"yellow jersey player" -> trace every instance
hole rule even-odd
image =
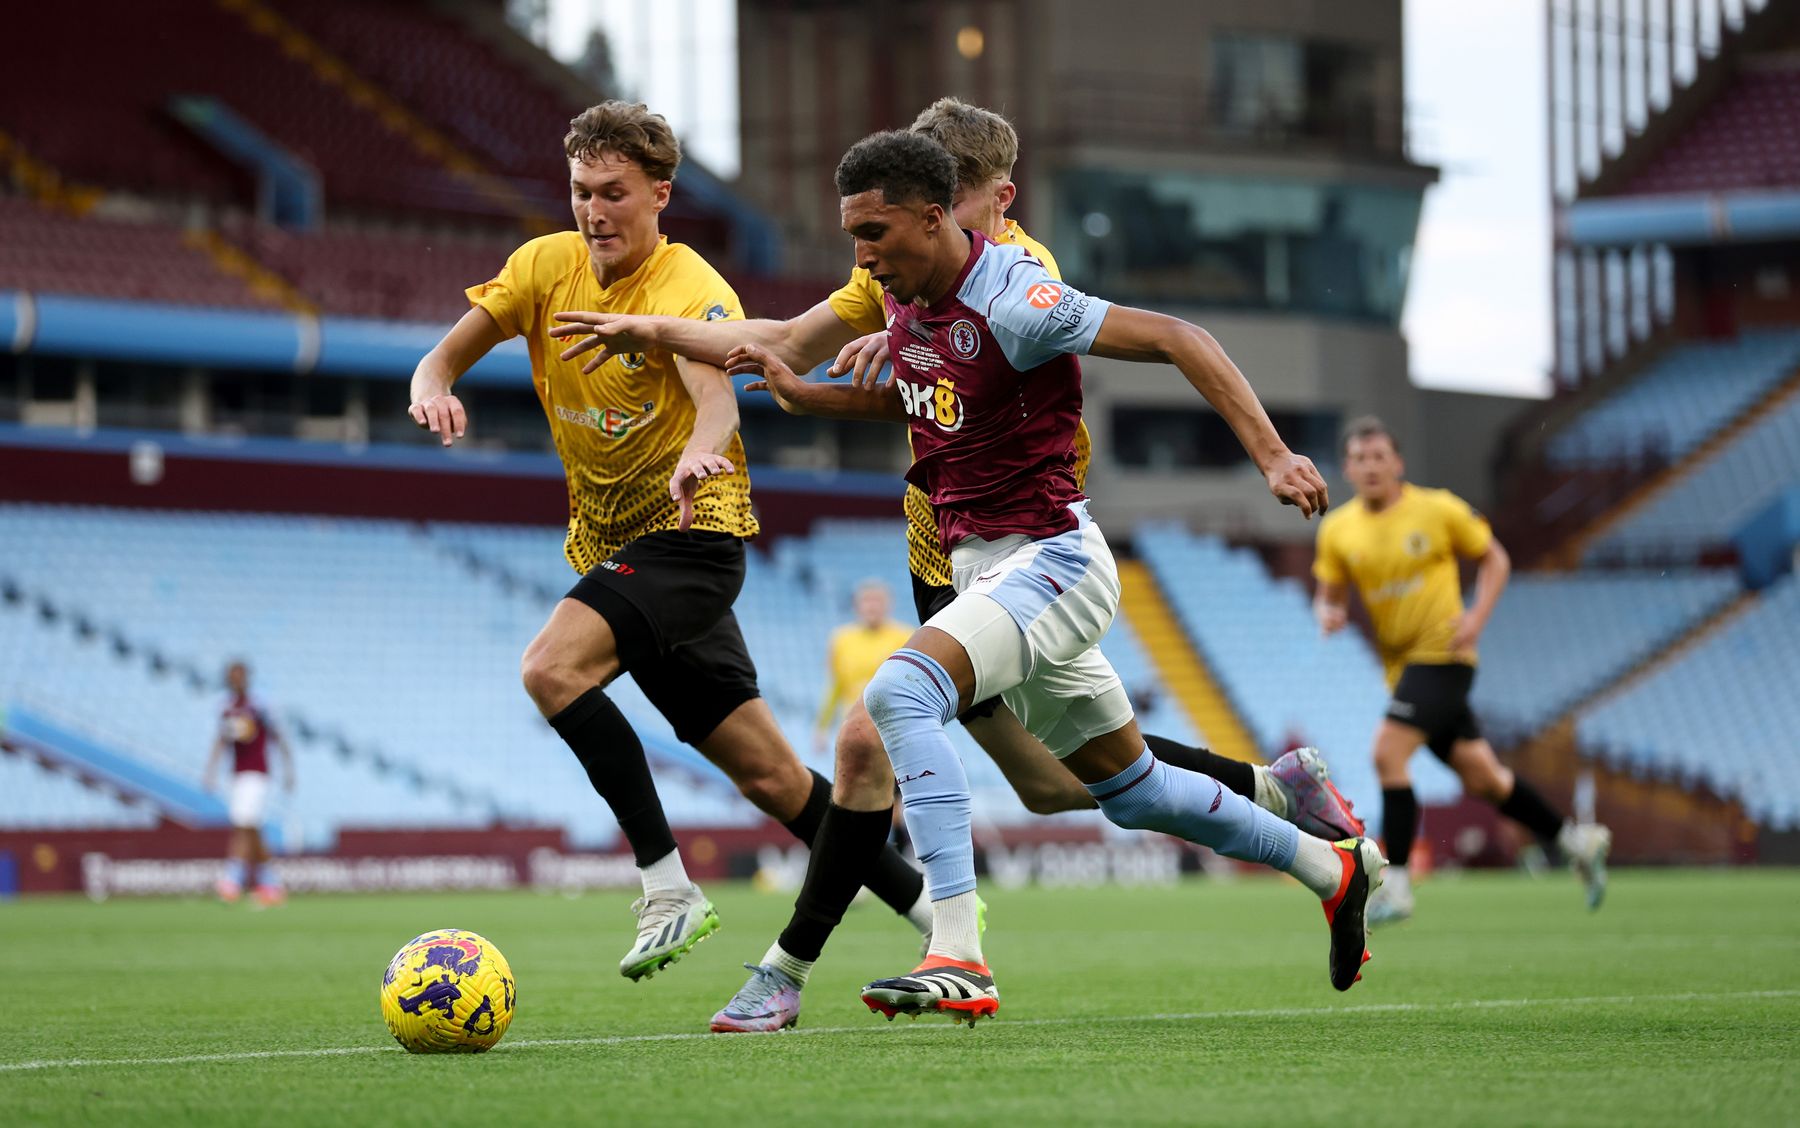
[[[1392,697],[1375,741],[1374,758],[1383,792],[1384,838],[1391,863],[1386,882],[1370,902],[1371,925],[1408,918],[1414,905],[1406,867],[1419,820],[1407,764],[1422,743],[1458,774],[1466,790],[1494,804],[1501,813],[1521,823],[1549,848],[1561,847],[1585,880],[1590,907],[1598,907],[1604,893],[1609,831],[1566,821],[1533,786],[1500,763],[1482,734],[1469,702],[1477,658],[1476,645],[1508,581],[1511,561],[1482,516],[1448,490],[1422,488],[1406,482],[1398,442],[1380,420],[1368,416],[1350,423],[1345,436],[1345,470],[1357,497],[1329,513],[1317,532],[1315,616],[1327,636],[1346,626],[1349,587],[1355,585],[1370,617]],[[1478,560],[1475,601],[1464,609],[1459,574],[1460,560]]]
[[[624,351],[652,346],[718,361],[744,341],[765,345],[796,371],[809,370],[835,355],[830,374],[852,376],[847,382],[806,384],[787,397],[770,388],[787,411],[857,418],[859,399],[872,393],[888,354],[884,287],[860,266],[842,288],[800,316],[786,322],[750,321],[723,325],[569,312],[555,336],[584,339],[562,354],[570,359],[597,348],[590,367]],[[856,890],[854,874],[867,864],[866,848],[879,840],[892,805],[891,789],[849,794],[859,781],[840,781],[792,920],[744,991],[713,1018],[714,1031],[767,1031],[794,1024],[801,986]],[[1025,250],[1052,275],[1059,273],[1052,253],[1005,215],[1018,191],[1010,176],[1019,151],[1016,131],[1002,115],[945,97],[921,113],[910,128],[940,143],[957,162],[954,220],[961,227]],[[1330,784],[1325,763],[1311,748],[1290,754],[1268,767],[1247,764],[1157,736],[1147,736],[1152,752],[1167,763],[1211,775],[1229,788],[1317,835],[1336,839],[1361,834],[1362,824]],[[1096,802],[1076,778],[994,697],[971,706],[960,718],[972,737],[989,754],[1029,810],[1042,814],[1095,808]],[[922,623],[955,599],[949,558],[939,543],[937,517],[923,491],[909,485],[904,502],[914,601]],[[876,738],[861,699],[852,702],[839,735],[839,753]],[[1087,427],[1081,423],[1075,431],[1073,473],[1085,481],[1090,449]]]
[[[831,681],[815,727],[815,750],[823,753],[827,736],[842,710],[859,701],[865,686],[881,663],[910,636],[911,630],[891,618],[892,598],[887,585],[878,580],[868,579],[858,585],[853,596],[856,620],[835,630],[830,638],[827,662]]]
[[[720,766],[752,802],[808,844],[815,838],[831,793],[829,783],[803,766],[787,744],[764,701],[732,607],[745,575],[745,540],[757,533],[733,389],[718,367],[654,349],[616,357],[591,373],[558,357],[548,333],[553,310],[581,307],[715,322],[742,317],[737,296],[697,253],[660,235],[657,218],[668,202],[680,153],[667,122],[641,105],[607,101],[577,116],[564,140],[576,229],[535,239],[515,251],[494,279],[468,289],[472,308],[420,363],[412,379],[410,415],[448,445],[464,434],[467,415],[451,388],[458,377],[502,340],[523,335],[531,357],[534,383],[566,473],[571,503],[564,554],[581,577],[522,656],[525,691],[580,761],[593,785],[617,818],[643,877],[638,938],[620,964],[621,974],[639,980],[672,963],[718,927],[717,913],[685,870],[637,735],[603,688],[626,671],[682,738]],[[890,849],[868,873],[869,888],[916,923],[929,921],[920,874]]]

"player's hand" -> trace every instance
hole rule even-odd
[[[584,374],[591,374],[614,357],[648,351],[655,346],[648,323],[639,317],[582,311],[563,311],[553,315],[561,324],[552,327],[548,334],[559,339],[581,337],[560,353],[560,359],[570,361],[585,353],[596,350],[595,355],[585,362],[582,369]]]
[[[885,330],[864,336],[847,344],[827,371],[828,377],[837,378],[848,372],[855,387],[862,388],[874,387],[889,360],[888,336]]]
[[[734,472],[733,462],[721,455],[707,452],[683,454],[670,480],[669,491],[671,499],[678,502],[681,510],[678,528],[682,531],[688,530],[692,523],[694,512],[694,500],[699,483],[710,476],[728,475]]]
[[[445,392],[410,404],[408,411],[410,416],[419,427],[441,436],[442,445],[449,447],[454,439],[463,437],[466,429],[466,412],[456,395]]]
[[[1453,653],[1474,649],[1486,624],[1479,622],[1473,614],[1465,612],[1454,621],[1452,637],[1450,647]]]
[[[1345,627],[1348,620],[1347,610],[1344,606],[1335,604],[1320,604],[1315,606],[1315,615],[1323,637],[1329,637]]]
[[[1308,521],[1316,514],[1323,514],[1329,506],[1327,485],[1311,460],[1304,456],[1286,452],[1274,459],[1265,469],[1266,480],[1271,493],[1283,504],[1297,506]]]
[[[746,385],[746,391],[768,391],[784,410],[799,415],[798,398],[804,395],[807,382],[797,376],[789,366],[764,346],[747,343],[736,346],[726,358],[726,371],[729,376],[750,375],[761,377]]]

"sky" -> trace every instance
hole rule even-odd
[[[1550,360],[1549,229],[1545,160],[1543,8],[1539,0],[1405,0],[1406,94],[1414,157],[1440,168],[1440,181],[1428,190],[1415,251],[1403,327],[1410,344],[1413,380],[1421,386],[1517,395],[1546,395]],[[696,157],[723,176],[735,176],[739,163],[736,124],[735,0],[549,0],[549,48],[564,59],[579,55],[595,22],[609,30],[617,73],[631,92],[666,114]]]

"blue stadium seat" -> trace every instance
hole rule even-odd
[[[1584,749],[1616,767],[1692,785],[1702,784],[1721,795],[1741,801],[1754,820],[1779,831],[1800,828],[1800,755],[1796,755],[1795,734],[1800,731],[1800,694],[1795,693],[1795,671],[1800,669],[1800,576],[1791,574],[1767,590],[1750,609],[1667,666],[1579,716],[1576,732]]]
[[[1388,698],[1380,666],[1366,642],[1354,630],[1321,640],[1305,589],[1291,580],[1273,580],[1255,554],[1171,525],[1140,527],[1133,543],[1158,579],[1187,635],[1198,645],[1265,755],[1276,755],[1293,740],[1317,745],[1326,753],[1339,788],[1370,818],[1379,810],[1379,790],[1369,753]],[[1428,756],[1414,760],[1414,785],[1425,802],[1448,801],[1460,793],[1460,784],[1448,770]]]
[[[1538,731],[1729,603],[1740,590],[1736,576],[1727,572],[1700,572],[1685,574],[1649,573],[1515,576],[1481,641],[1481,665],[1472,697],[1480,717],[1496,733],[1522,737]]]
[[[1784,490],[1800,482],[1800,399],[1799,395],[1785,401],[1696,466],[1587,549],[1584,560],[1589,563],[1696,561],[1707,549],[1724,544],[1747,521]]]
[[[1547,455],[1553,465],[1564,468],[1636,458],[1655,451],[1676,460],[1690,453],[1710,436],[1743,413],[1793,372],[1800,359],[1800,333],[1787,330],[1756,330],[1727,343],[1695,343],[1676,346],[1629,385],[1577,417],[1548,443]]]

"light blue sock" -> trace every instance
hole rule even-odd
[[[1107,781],[1086,786],[1105,815],[1120,827],[1158,831],[1206,846],[1227,857],[1265,864],[1285,872],[1291,868],[1300,842],[1297,828],[1226,788],[1209,776],[1177,768],[1159,761],[1147,749],[1133,765]]]
[[[280,886],[280,879],[272,864],[266,862],[257,866],[255,872],[255,885],[274,888]]]
[[[900,787],[907,825],[925,872],[930,898],[936,902],[976,888],[971,827],[971,800],[965,771],[944,727],[956,715],[957,697],[954,681],[939,663],[917,650],[901,649],[883,663],[865,689],[865,704],[884,745]]]
[[[226,880],[235,885],[241,887],[245,884],[247,876],[247,865],[242,859],[228,859],[225,872]]]

